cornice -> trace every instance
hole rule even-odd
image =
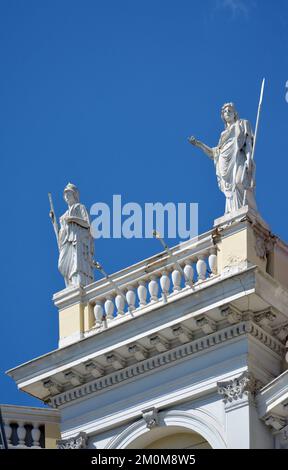
[[[114,386],[127,380],[157,369],[161,367],[207,350],[246,334],[250,335],[258,340],[263,344],[281,357],[284,352],[284,347],[281,343],[266,332],[259,326],[250,321],[243,321],[237,324],[232,325],[223,329],[181,345],[165,351],[161,353],[143,360],[135,364],[123,368],[81,385],[49,397],[49,402],[53,407],[57,407],[100,391]]]

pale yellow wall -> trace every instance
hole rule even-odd
[[[91,304],[87,304],[84,308],[84,331],[86,332],[90,330],[94,325],[95,321],[93,311],[93,307]]]
[[[81,302],[68,307],[59,311],[59,333],[60,339],[70,336],[76,333],[83,333],[84,329],[84,306]]]
[[[60,429],[59,424],[55,423],[46,423],[45,426],[45,448],[50,449],[55,449],[56,447],[56,440],[61,438]]]
[[[287,250],[282,249],[276,242],[273,252],[269,256],[269,273],[284,286],[288,288],[288,259]]]
[[[202,448],[211,448],[208,442],[198,434],[192,433],[178,433],[171,435],[167,436],[154,441],[147,446],[146,449],[178,449],[197,448],[197,445]]]
[[[266,271],[267,265],[267,260],[265,255],[265,258],[261,258],[257,253],[256,246],[257,238],[258,238],[253,229],[249,224],[247,231],[247,239],[248,257],[248,261],[255,265],[259,266],[262,270]]]
[[[229,231],[223,233],[220,240],[217,244],[218,250],[217,263],[218,261],[218,272],[221,273],[224,269],[247,262],[258,266],[265,271],[267,261],[258,256],[256,250],[256,237],[251,225],[245,225],[236,232],[229,234]]]

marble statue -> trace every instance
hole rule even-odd
[[[49,214],[52,221],[57,239],[59,250],[58,268],[65,281],[66,287],[72,286],[84,286],[92,283],[94,279],[93,272],[93,266],[94,246],[93,239],[90,233],[90,222],[88,213],[84,205],[79,202],[79,193],[77,187],[73,184],[69,183],[64,190],[64,199],[68,206],[67,210],[60,218],[60,229],[58,226],[52,202],[51,195],[49,196],[50,200],[51,209]]]
[[[236,211],[246,205],[252,210],[257,211],[254,193],[255,189],[255,165],[253,157],[253,148],[254,138],[250,123],[246,120],[240,119],[233,103],[227,103],[222,106],[221,115],[224,122],[225,128],[221,135],[217,146],[212,148],[203,143],[192,136],[188,139],[191,144],[199,148],[214,161],[219,189],[223,192],[226,198],[225,214]]]

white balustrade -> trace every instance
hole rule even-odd
[[[193,281],[194,272],[193,268],[192,263],[190,260],[186,260],[188,261],[185,261],[185,265],[183,271],[184,271],[185,279],[185,285],[192,285]]]
[[[204,256],[199,256],[199,258],[196,264],[196,268],[199,280],[203,281],[204,280],[206,279],[207,267],[206,263],[204,259]]]
[[[9,449],[39,449],[45,446],[45,425],[51,422],[51,410],[40,409],[35,412],[34,409],[32,414],[30,407],[26,407],[6,405],[1,405],[4,428],[7,444]],[[59,418],[57,414],[57,421]]]
[[[39,424],[34,422],[33,427],[31,431],[31,434],[33,442],[33,447],[40,447],[40,442],[41,433],[39,428]]]
[[[117,315],[124,315],[125,303],[124,297],[122,295],[118,294],[115,299],[115,302],[117,310]]]
[[[169,274],[167,270],[164,270],[162,273],[160,280],[160,284],[161,286],[163,299],[166,303],[167,300],[167,296],[169,295],[170,284],[170,281]]]
[[[146,305],[147,303],[147,293],[146,282],[145,280],[141,280],[140,279],[139,284],[137,291],[139,302],[140,307],[142,307]]]
[[[98,300],[95,305],[94,308],[95,326],[97,327],[101,326],[103,319],[103,315],[104,311],[103,310],[102,301]]]
[[[18,440],[18,447],[23,446],[25,446],[26,430],[25,426],[24,428],[24,423],[18,423],[17,432]]]
[[[108,296],[104,304],[104,307],[107,320],[113,320],[114,316],[114,311],[115,307],[114,306],[113,298],[112,296]]]
[[[208,258],[208,262],[211,273],[211,275],[216,275],[217,273],[217,260],[216,249],[212,251]]]
[[[12,428],[9,422],[5,422],[4,429],[7,442],[8,446],[11,445],[12,429]]]
[[[173,291],[176,292],[181,290],[181,281],[182,277],[181,273],[177,267],[173,270],[172,275]]]
[[[136,295],[133,286],[128,286],[127,292],[126,295],[127,304],[128,304],[129,311],[131,311],[135,310]]]
[[[204,282],[217,274],[217,247],[213,242],[212,236],[208,235],[200,241],[196,241],[194,245],[188,245],[183,249],[180,245],[171,251],[174,257],[170,257],[165,253],[134,265],[131,269],[127,268],[118,274],[109,276],[118,287],[118,289],[108,284],[91,289],[91,303],[93,303],[96,326],[101,326],[104,314],[109,323],[117,317],[121,317],[132,311],[137,311],[159,301],[168,302],[171,294],[173,298],[184,289],[191,289],[192,294]],[[92,295],[99,288],[99,297]],[[123,292],[121,296],[119,289]]]
[[[151,302],[155,302],[158,301],[158,296],[159,286],[157,280],[157,276],[153,275],[148,285],[148,287],[150,295],[150,300]]]

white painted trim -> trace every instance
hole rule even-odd
[[[227,449],[227,443],[224,430],[215,418],[201,410],[186,411],[178,410],[167,410],[159,413],[160,421],[160,426],[176,426],[184,428],[199,434],[210,444],[213,449]],[[134,441],[150,431],[147,427],[146,423],[143,418],[128,427],[117,436],[111,439],[108,443],[105,448],[110,449],[125,449]]]
[[[78,332],[66,337],[65,337],[59,340],[58,344],[59,348],[62,348],[74,343],[78,342],[84,338],[84,334],[80,332]]]

